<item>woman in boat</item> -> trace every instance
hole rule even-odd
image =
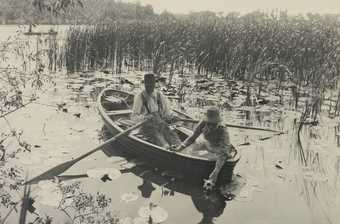
[[[143,135],[152,143],[166,148],[171,147],[176,148],[181,142],[176,132],[170,129],[168,123],[175,122],[178,118],[171,112],[169,104],[165,96],[159,91],[155,89],[156,79],[154,74],[149,73],[144,75],[144,83],[145,89],[135,95],[133,107],[133,111],[132,118],[137,121],[144,119],[150,120],[142,126],[140,130]]]
[[[205,119],[199,122],[192,135],[187,138],[179,147],[177,147],[176,151],[181,151],[192,144],[202,133],[206,141],[201,145],[208,151],[216,155],[216,161],[215,168],[210,175],[208,180],[205,180],[205,186],[210,187],[207,185],[214,186],[217,180],[220,171],[227,159],[231,158],[235,156],[236,152],[235,148],[231,145],[229,135],[227,128],[222,125],[221,122],[222,121],[217,107],[211,107],[207,110]]]

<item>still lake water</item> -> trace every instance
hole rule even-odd
[[[261,137],[267,137],[268,133],[249,132],[236,129],[229,129],[234,144],[243,143],[246,136],[250,135],[251,145],[239,147],[242,157],[235,169],[234,181],[228,186],[229,191],[237,196],[234,200],[226,201],[219,192],[207,196],[202,193],[199,186],[191,186],[183,180],[176,180],[171,183],[171,176],[162,175],[163,170],[156,170],[143,164],[123,173],[119,179],[105,182],[90,178],[77,178],[64,181],[68,184],[80,180],[85,191],[94,193],[99,192],[104,193],[112,199],[111,209],[117,212],[121,218],[129,217],[133,218],[138,217],[139,208],[147,205],[151,200],[167,211],[168,217],[164,223],[175,224],[179,223],[192,224],[203,223],[278,224],[307,224],[340,223],[340,215],[338,211],[340,207],[338,176],[340,167],[338,149],[335,143],[334,133],[331,121],[325,118],[321,123],[319,133],[322,138],[316,140],[309,137],[309,131],[303,131],[302,142],[308,162],[308,167],[301,166],[299,160],[301,152],[296,145],[296,136],[293,130],[292,119],[287,118],[284,125],[289,132],[285,135],[277,136],[265,141],[257,140]],[[51,167],[74,156],[80,155],[104,141],[97,136],[102,136],[102,123],[96,110],[93,91],[84,78],[77,76],[70,77],[58,76],[56,80],[57,87],[48,89],[40,98],[39,104],[33,104],[9,116],[8,119],[13,127],[22,129],[25,133],[24,137],[33,144],[41,145],[43,149],[35,149],[35,155],[51,154],[53,158],[41,164],[24,165],[24,169],[30,172],[31,177],[37,175]],[[64,175],[85,175],[88,169],[114,166],[108,158],[120,152],[117,145],[99,152],[83,160],[67,171]],[[5,40],[12,34],[16,32],[16,26],[0,26],[0,34],[1,40]],[[47,106],[41,104],[54,104],[66,101],[70,113],[63,113]],[[138,200],[127,203],[121,200],[123,193],[132,193],[138,194]],[[76,91],[66,87],[69,85],[80,85],[85,87],[83,91]],[[37,207],[43,210],[50,215],[57,214],[52,211],[37,203]],[[233,114],[226,113],[225,120],[237,121]],[[5,121],[1,120],[0,126],[4,131],[7,127]],[[72,113],[82,113],[81,118],[76,118]],[[38,29],[48,30],[50,26],[43,26]],[[14,163],[20,164],[20,157]],[[16,217],[11,217],[12,222]]]

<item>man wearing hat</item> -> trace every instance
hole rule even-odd
[[[157,145],[164,147],[177,147],[181,142],[179,138],[175,132],[170,129],[168,123],[174,122],[178,119],[172,113],[169,106],[168,102],[165,96],[159,91],[155,90],[156,80],[154,74],[149,73],[144,75],[144,89],[139,93],[135,95],[133,107],[133,113],[132,115],[135,120],[150,119],[140,129],[141,133],[151,142]]]
[[[215,168],[211,174],[210,174],[208,182],[214,186],[217,180],[219,172],[224,164],[228,158],[232,158],[235,154],[235,148],[231,145],[229,135],[227,129],[221,123],[221,119],[219,113],[218,107],[210,107],[207,111],[206,116],[203,120],[199,122],[192,135],[185,140],[179,147],[177,147],[176,151],[181,151],[185,148],[189,146],[202,134],[203,134],[205,141],[203,145],[206,150],[216,155],[216,163]]]

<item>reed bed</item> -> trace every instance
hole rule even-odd
[[[122,72],[122,66],[134,70],[151,70],[156,73],[166,72],[171,74],[176,71],[182,73],[186,71],[202,74],[206,76],[221,75],[226,78],[233,79],[251,80],[255,78],[269,80],[274,79],[285,80],[289,79],[300,85],[334,85],[334,79],[339,76],[339,52],[340,48],[339,33],[340,23],[336,16],[324,16],[309,14],[305,16],[288,16],[285,12],[269,13],[255,12],[241,16],[234,14],[229,14],[224,17],[209,13],[193,13],[187,16],[179,17],[164,13],[150,20],[118,21],[108,25],[101,24],[88,26],[74,27],[69,30],[65,44],[66,69],[70,72],[88,70],[107,69],[117,73]]]

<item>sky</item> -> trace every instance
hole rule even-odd
[[[257,10],[268,12],[277,9],[287,10],[289,14],[302,14],[310,12],[323,14],[328,13],[335,13],[340,14],[340,0],[138,0],[142,5],[149,4],[153,6],[155,12],[159,13],[165,10],[174,13],[188,13],[192,11],[205,11],[207,10],[217,12],[222,12],[226,13],[231,12],[239,12],[242,14]],[[136,2],[136,0],[122,0],[129,2]]]

